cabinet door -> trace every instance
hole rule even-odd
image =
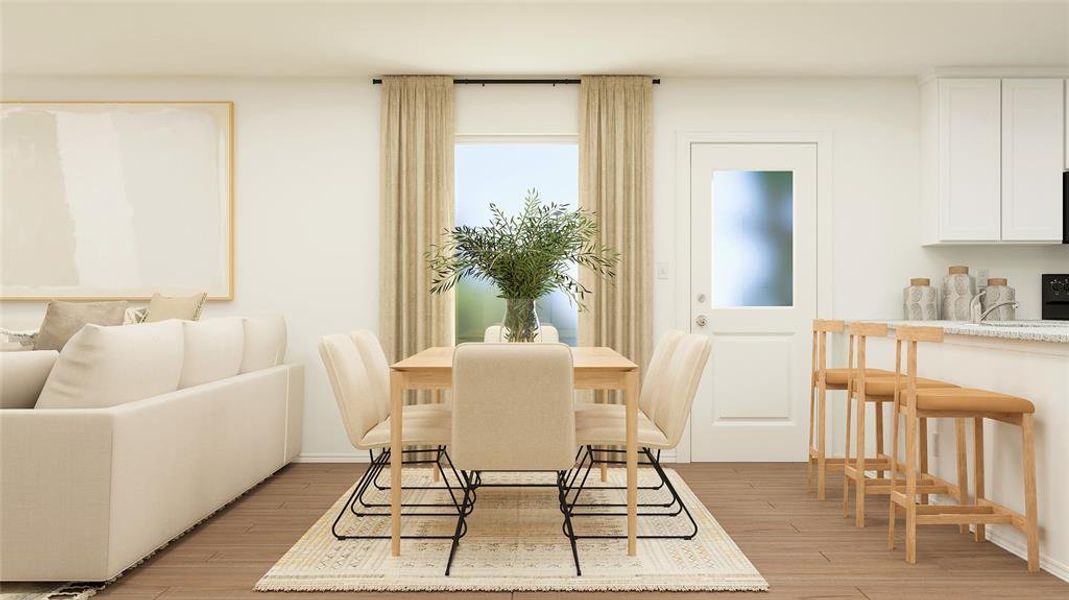
[[[1001,158],[1000,154],[1001,118],[1000,79],[940,79],[939,84],[939,236],[941,241],[998,241],[1001,235]]]
[[[1062,234],[1062,173],[1064,166],[1065,143],[1063,139],[1065,123],[1064,82],[1059,79],[1004,79],[1002,83],[1002,240],[1007,241],[1060,241]]]

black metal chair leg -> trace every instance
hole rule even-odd
[[[471,483],[466,473],[460,471],[463,478],[464,496],[461,510],[459,512],[457,526],[452,541],[445,572],[446,577],[450,575],[452,563],[464,529],[465,519],[470,495]]]
[[[582,576],[575,533],[571,520],[571,508],[568,504],[565,497],[565,492],[566,476],[565,472],[559,472],[557,481],[558,485],[558,492],[561,510],[564,517],[563,529],[565,534],[569,540],[576,569],[576,576]]]

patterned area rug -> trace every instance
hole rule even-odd
[[[583,575],[576,577],[569,543],[561,530],[563,520],[554,488],[480,488],[467,533],[460,543],[450,577],[443,576],[450,545],[448,540],[402,540],[402,557],[391,557],[389,540],[337,540],[331,533],[331,524],[348,497],[349,491],[256,583],[255,590],[266,591],[760,591],[769,588],[765,580],[674,470],[667,472],[700,527],[697,536],[690,540],[639,540],[637,557],[626,556],[626,540],[579,540],[578,546]],[[403,534],[452,535],[456,518],[407,517]],[[574,519],[578,535],[623,534],[624,518],[597,516]],[[348,513],[338,528],[349,535],[388,535],[389,518],[358,518]],[[671,534],[688,532],[690,525],[685,518],[643,518],[639,519],[639,534]],[[485,473],[483,483],[553,482],[550,474]],[[624,491],[591,488],[589,483],[582,502],[624,502]],[[405,502],[450,502],[446,492],[437,490],[405,492]],[[429,470],[405,469],[405,485],[430,485]],[[639,502],[668,502],[671,496],[664,490],[640,490]],[[652,469],[640,469],[640,485],[655,485],[658,481]],[[624,485],[624,470],[611,468],[609,482],[600,485]],[[367,493],[367,502],[389,502],[386,492]],[[386,471],[379,477],[384,486],[390,480]]]
[[[85,600],[95,594],[104,585],[98,584],[71,584],[16,582],[2,582],[0,586],[0,600]]]

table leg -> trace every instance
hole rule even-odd
[[[627,371],[625,376],[626,430],[626,459],[627,481],[627,554],[634,557],[637,552],[637,476],[638,456],[637,447],[638,379],[638,371]]]
[[[391,556],[400,556],[401,546],[401,498],[403,450],[402,441],[402,424],[404,373],[399,371],[391,371],[390,387],[391,401],[391,411],[390,415],[391,455],[390,467],[391,477]]]
[[[443,395],[443,390],[440,388],[433,390],[434,403],[439,404],[443,404],[444,400]],[[439,470],[437,465],[431,466],[432,480],[434,482],[439,482],[440,480]]]

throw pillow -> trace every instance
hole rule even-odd
[[[184,360],[178,387],[181,389],[223,379],[237,375],[242,361],[245,341],[244,319],[237,317],[229,317],[182,323],[184,334]]]
[[[199,319],[207,294],[203,293],[185,297],[170,297],[155,293],[150,301],[143,322],[156,322],[169,319],[190,320],[195,321]]]
[[[240,372],[244,373],[273,367],[282,364],[285,355],[287,334],[285,319],[280,315],[259,315],[245,318],[244,323],[245,344],[244,357],[241,363]]]
[[[128,325],[119,327],[103,327],[87,325],[73,337],[60,354],[46,381],[36,404],[36,409],[57,408],[102,408],[152,397],[174,391],[178,388],[183,363],[184,345],[182,322],[174,320],[157,323]]]
[[[31,351],[7,353],[0,353],[0,409],[20,409],[33,408],[58,357],[58,353],[52,349],[48,351]]]
[[[107,326],[122,325],[125,311],[128,303],[124,301],[78,302],[52,301],[48,305],[35,345],[35,350],[61,350],[70,338],[87,324]]]

